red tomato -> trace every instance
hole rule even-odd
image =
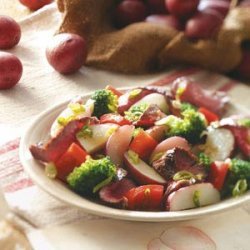
[[[72,143],[70,147],[67,150],[55,163],[57,171],[57,177],[62,180],[65,181],[70,172],[72,172],[74,168],[79,166],[86,160],[87,152],[78,145],[76,143]]]
[[[155,148],[157,146],[158,142],[154,139],[146,132],[142,130],[135,136],[135,137],[128,148],[138,154],[140,158],[145,159],[149,158],[152,152]]]
[[[163,185],[158,185],[154,184],[156,185],[145,185],[133,188],[128,191],[125,195],[127,199],[127,203],[128,209],[135,210],[160,210],[162,202],[164,189]]]
[[[203,107],[201,107],[197,110],[204,115],[206,119],[209,124],[214,121],[218,121],[219,119],[218,115]]]
[[[122,116],[118,114],[114,113],[107,113],[109,114],[105,114],[100,117],[100,123],[112,123],[117,124],[121,126],[126,125],[130,125],[131,123],[130,121],[126,119]]]
[[[229,167],[228,163],[217,161],[216,161],[212,163],[210,167],[209,180],[213,185],[216,189],[221,190],[224,184],[225,179],[228,171]]]
[[[110,85],[108,85],[104,88],[113,92],[113,94],[117,95],[119,97],[124,94],[112,86]]]

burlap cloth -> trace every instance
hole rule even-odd
[[[119,30],[115,29],[112,23],[112,12],[117,0],[57,0],[59,10],[63,13],[63,19],[58,32],[71,32],[79,34],[85,37],[88,42],[88,50],[87,65],[109,70],[130,73],[140,73],[165,68],[176,63],[182,63],[198,65],[210,69],[222,72],[229,72],[237,66],[242,58],[241,45],[243,41],[250,40],[250,8],[234,7],[238,1],[232,0],[231,4],[232,7],[223,24],[216,38],[208,40],[189,41],[182,32],[178,32],[170,27],[163,27],[153,24],[142,22],[133,24]]]

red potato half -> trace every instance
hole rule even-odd
[[[0,15],[0,49],[10,49],[19,43],[21,36],[21,29],[19,25],[15,20],[10,17],[2,15]]]
[[[147,103],[149,105],[157,105],[162,112],[167,113],[168,113],[168,106],[167,102],[165,98],[162,94],[157,93],[154,93],[147,95],[138,101],[133,105],[130,107],[133,107],[135,105],[139,105],[143,103]]]
[[[81,36],[74,34],[67,33],[63,33],[57,35],[52,38],[48,45],[46,49],[46,56],[49,63],[54,69],[60,73],[65,74],[70,74],[76,72],[85,63],[87,54],[86,42]]]
[[[124,154],[128,149],[130,143],[132,139],[134,128],[134,126],[130,125],[125,125],[120,127],[109,137],[109,138],[106,145],[106,154],[111,157],[112,162],[118,166],[122,166],[123,162]]]
[[[219,129],[214,129],[207,132],[207,137],[206,142],[203,148],[204,148],[204,153],[210,157],[212,161],[223,161],[230,157],[235,147],[235,141],[233,133],[228,129],[224,128],[217,128]]]
[[[14,55],[10,53],[0,51],[0,90],[7,89],[9,89],[16,85],[19,81],[22,75],[23,69],[21,61]]]
[[[130,158],[127,152],[124,155],[125,165],[126,163],[127,169],[128,171],[131,175],[138,183],[143,185],[146,184],[166,184],[166,180],[161,176],[151,167],[143,161],[140,158],[138,163],[134,163]]]
[[[197,193],[197,198],[200,206],[204,206],[214,204],[220,201],[220,195],[219,191],[215,188],[213,186],[211,183],[202,183],[200,184],[196,184],[186,187],[184,187],[170,194],[167,199],[166,204],[166,209],[170,211],[178,211],[187,209],[196,208],[198,204],[195,204],[194,198]]]
[[[188,151],[190,150],[190,147],[186,139],[183,138],[178,136],[174,136],[166,139],[157,145],[153,152],[152,153],[150,157],[150,162],[157,159],[154,158],[160,153],[164,153],[167,151],[176,147],[182,148]]]
[[[105,145],[108,139],[112,133],[113,132],[119,127],[117,124],[97,124],[93,125],[90,125],[89,128],[92,132],[92,135],[90,136],[83,137],[79,136],[79,133],[77,136],[77,140],[84,149],[89,153],[93,153],[98,151],[105,147]]]

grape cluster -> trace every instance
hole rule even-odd
[[[183,32],[187,38],[191,40],[204,39],[214,39],[230,9],[231,0],[118,0],[114,13],[114,23],[118,28],[122,28],[130,24],[143,21],[156,24],[167,27],[170,27]],[[250,46],[245,44],[242,48],[243,55],[242,60],[236,70],[240,76],[250,79]],[[237,2],[240,7],[250,7],[250,0],[242,0]]]

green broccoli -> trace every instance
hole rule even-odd
[[[202,164],[207,170],[209,169],[212,162],[209,156],[208,156],[204,153],[202,152],[198,154],[199,164]]]
[[[225,197],[226,196],[238,196],[246,192],[250,187],[250,162],[248,161],[243,160],[235,158],[231,160],[227,177],[222,191],[222,195]]]
[[[191,108],[190,108],[185,110],[181,113],[182,117],[182,118],[177,117],[173,115],[170,115],[156,123],[156,125],[165,125],[166,127],[166,136],[168,137],[175,136],[179,136],[183,137],[189,141],[189,142],[194,144],[200,142],[201,138],[201,134],[206,128],[206,122],[204,117],[198,112]]]
[[[125,118],[130,121],[133,122],[134,122],[138,121],[145,111],[148,109],[149,105],[146,103],[140,103],[142,104],[134,105],[129,109],[129,110],[125,112]]]
[[[71,172],[67,178],[67,182],[72,189],[73,190],[81,195],[92,195],[102,187],[106,185],[112,181],[116,176],[116,166],[112,162],[108,156],[104,158],[94,160],[90,158],[85,161],[80,167],[76,168]]]
[[[181,106],[180,107],[182,113],[183,111],[192,109],[193,110],[197,110],[197,108],[193,105],[189,103],[185,102],[181,102]]]
[[[118,103],[118,97],[111,91],[106,89],[102,89],[100,90],[96,90],[91,97],[92,100],[94,100],[94,107],[93,116],[95,116],[99,118],[102,115],[108,113],[116,112],[117,111]]]

